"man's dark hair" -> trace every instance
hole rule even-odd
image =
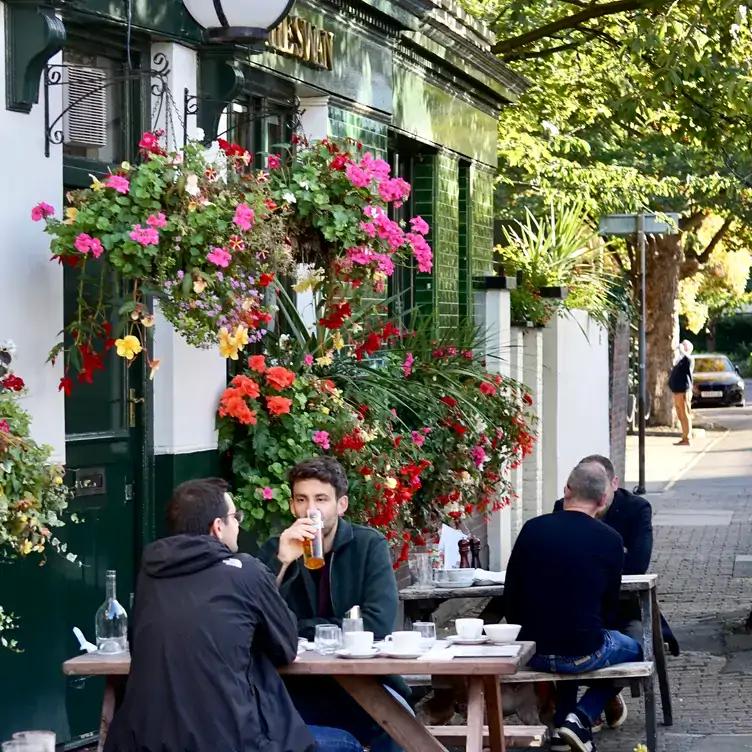
[[[176,487],[166,510],[166,522],[168,533],[172,535],[190,534],[195,535],[208,534],[211,526],[215,519],[227,517],[229,506],[225,495],[228,491],[229,485],[221,478],[207,478],[187,481]]]
[[[615,469],[613,464],[610,459],[602,455],[595,454],[586,457],[581,460],[579,464],[596,463],[603,467],[610,481],[613,481],[615,474]]]
[[[288,473],[288,482],[293,493],[295,483],[302,480],[315,479],[333,486],[338,500],[348,493],[348,481],[344,469],[338,461],[330,457],[321,456],[304,460],[295,465]]]
[[[570,498],[582,501],[600,503],[608,487],[608,479],[606,471],[599,463],[593,461],[578,464],[571,473],[567,482],[567,486],[570,491]]]

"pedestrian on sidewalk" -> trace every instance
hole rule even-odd
[[[694,347],[690,341],[684,340],[679,345],[676,360],[669,377],[669,387],[672,392],[676,411],[682,430],[682,438],[676,445],[681,446],[690,446],[692,437],[692,421],[691,408],[694,362],[691,356]]]

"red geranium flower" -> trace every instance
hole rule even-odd
[[[274,281],[275,277],[274,273],[269,274],[267,273],[261,273],[258,284],[259,286],[264,288],[267,287]]]

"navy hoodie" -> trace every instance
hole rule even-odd
[[[297,621],[280,596],[271,572],[256,559],[246,554],[234,554],[216,538],[206,535],[180,535],[159,540],[145,549],[134,602],[131,638],[131,670],[122,707],[117,711],[106,740],[104,752],[313,752],[316,743],[294,707],[275,667],[288,665],[297,657]]]

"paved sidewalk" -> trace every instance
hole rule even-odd
[[[674,437],[651,436],[647,438],[647,495],[654,508],[655,545],[651,570],[659,575],[659,596],[664,614],[676,632],[684,653],[678,658],[668,657],[674,712],[674,727],[665,730],[659,723],[660,752],[752,752],[752,637],[743,625],[752,605],[752,410],[718,410],[709,414],[732,429],[729,433],[709,432],[690,448],[673,446]],[[605,730],[597,741],[599,752],[629,752],[645,739],[642,700],[629,699],[630,718],[620,731]],[[629,439],[626,487],[634,487],[637,473],[637,444],[633,436]]]

